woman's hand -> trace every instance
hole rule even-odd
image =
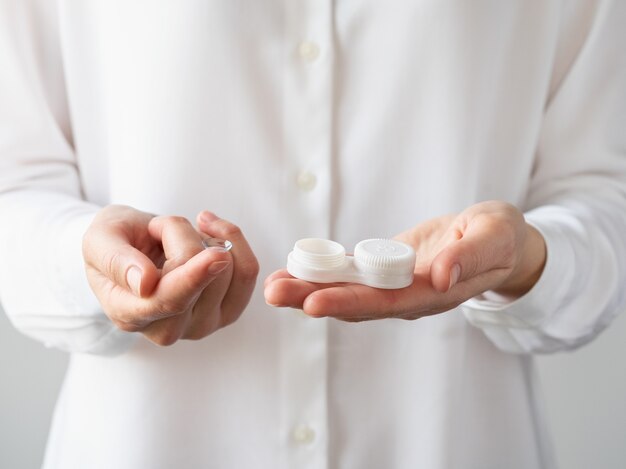
[[[83,252],[88,280],[108,317],[120,329],[131,332],[140,332],[158,345],[171,345],[179,339],[200,339],[233,322],[238,318],[247,304],[254,288],[259,268],[255,257],[239,228],[209,212],[201,212],[197,218],[198,230],[185,218],[173,216],[156,216],[124,206],[108,206],[100,211],[83,238]],[[205,248],[202,242],[207,236],[232,241],[232,251],[221,248]]]
[[[513,206],[504,202],[490,201],[474,205],[459,214],[440,217],[420,224],[398,235],[397,239],[413,246],[417,254],[413,285],[399,290],[383,290],[356,284],[317,284],[293,278],[284,269],[274,273],[265,280],[265,298],[269,304],[303,309],[306,314],[315,317],[330,317],[350,321],[372,320],[391,317],[413,319],[446,311],[489,289],[513,297],[521,296],[532,288],[541,275],[546,257],[545,241],[538,231],[526,223],[521,212]]]

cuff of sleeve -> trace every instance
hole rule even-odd
[[[54,271],[50,278],[56,283],[52,289],[57,294],[57,299],[67,317],[55,317],[55,326],[46,331],[44,345],[76,353],[86,353],[102,355],[115,355],[125,352],[134,342],[137,335],[122,331],[115,327],[104,313],[100,304],[87,281],[82,251],[82,239],[100,207],[83,202],[79,209],[69,211],[66,215],[64,223],[60,224],[56,239],[61,240],[51,254],[56,257],[48,264],[54,267]],[[53,332],[56,327],[58,333]]]
[[[564,241],[557,230],[553,228],[555,217],[559,216],[558,209],[550,207],[543,207],[529,212],[525,215],[526,221],[538,230],[544,238],[546,244],[547,256],[544,269],[538,281],[529,292],[518,298],[511,298],[488,291],[465,302],[461,306],[467,320],[476,327],[493,329],[495,327],[517,329],[530,329],[538,327],[563,303],[568,293],[575,271],[575,259],[573,249],[570,244]],[[552,219],[552,223],[546,222]]]
[[[0,230],[0,243],[2,258],[0,273],[2,300],[7,314],[17,329],[29,336],[49,346],[72,352],[115,354],[125,350],[134,339],[134,335],[118,330],[104,313],[87,280],[82,253],[82,238],[100,207],[61,193],[24,190],[3,194],[0,201],[0,210],[9,221],[10,229]]]
[[[97,212],[98,208],[84,203],[79,213],[70,213],[66,215],[64,223],[60,224],[55,239],[59,240],[56,247],[50,254],[53,258],[49,265],[53,267],[50,277],[55,283],[53,291],[57,293],[59,303],[63,305],[63,309],[69,314],[80,316],[100,317],[104,319],[106,317],[102,311],[101,307],[87,280],[82,252],[82,239]]]
[[[50,317],[32,314],[34,315],[22,315],[11,318],[13,325],[24,334],[34,339],[43,341],[44,345],[49,348],[54,348],[72,353],[84,353],[111,356],[120,354],[128,350],[135,342],[138,336],[134,333],[125,332],[118,329],[105,317],[101,320],[61,315]]]

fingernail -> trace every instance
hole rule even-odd
[[[211,264],[208,269],[208,273],[212,275],[216,275],[218,274],[227,268],[230,263],[231,262],[225,261],[218,261]]]
[[[460,277],[461,272],[461,268],[459,264],[454,264],[451,269],[450,274],[450,281],[448,290],[450,290],[458,281]]]
[[[137,296],[140,296],[140,289],[142,276],[142,272],[139,268],[135,266],[131,266],[128,270],[126,276],[127,283],[132,292]]]

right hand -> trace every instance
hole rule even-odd
[[[104,208],[98,213],[83,238],[83,253],[88,281],[107,315],[116,326],[125,331],[139,332],[158,345],[170,345],[180,339],[198,340],[233,322],[240,316],[250,299],[259,269],[258,262],[239,228],[207,211],[202,212],[197,216],[198,231],[185,218],[174,216],[156,216],[124,206],[111,205]],[[202,243],[203,233],[211,237],[229,240],[233,245],[231,252],[216,248],[205,249]]]

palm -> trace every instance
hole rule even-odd
[[[448,215],[429,220],[399,234],[395,238],[408,244],[414,248],[416,253],[416,274],[428,274],[432,262],[437,253],[444,247],[447,233],[455,218],[453,215]]]

